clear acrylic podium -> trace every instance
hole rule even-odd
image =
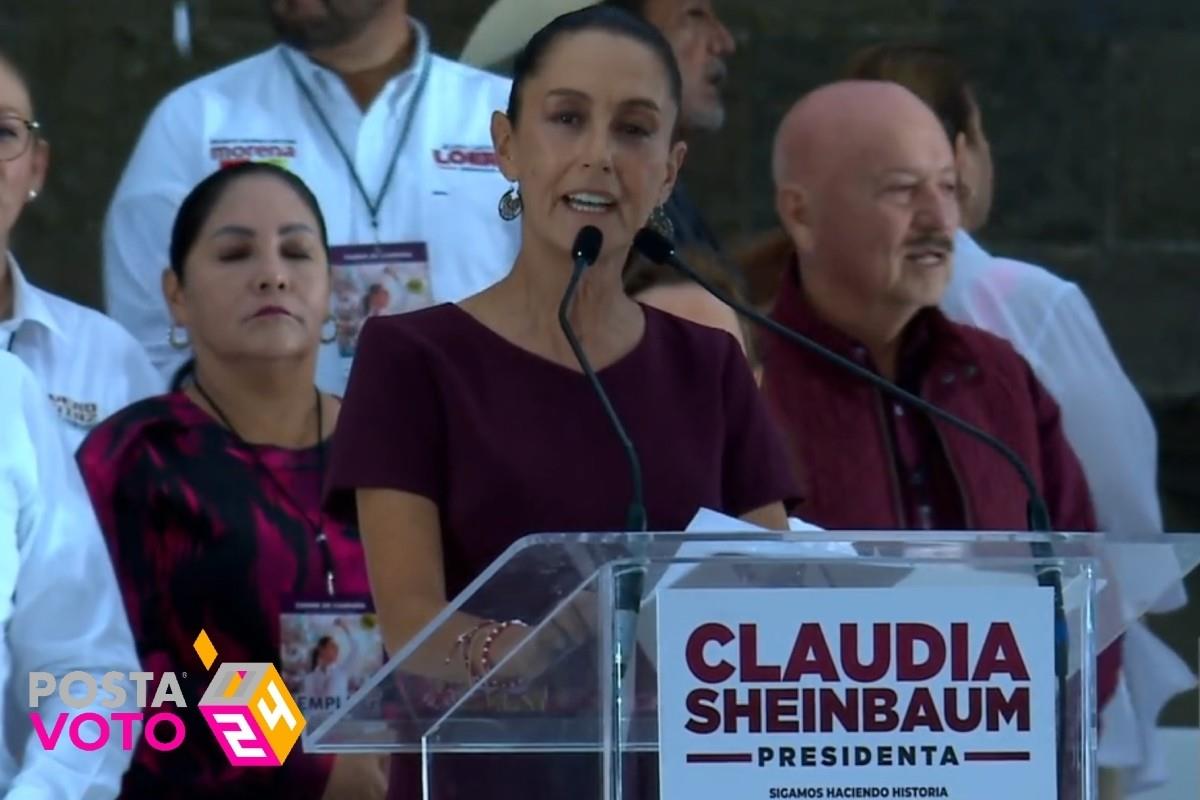
[[[919,532],[822,532],[811,533],[617,534],[534,535],[516,543],[358,691],[339,712],[305,732],[304,749],[312,753],[403,753],[413,785],[412,798],[568,798],[572,800],[659,799],[659,738],[656,604],[662,593],[679,589],[736,592],[752,589],[820,590],[821,603],[836,602],[839,590],[871,588],[989,593],[1005,586],[1036,585],[1050,569],[1061,576],[1063,611],[1058,632],[1066,635],[1066,671],[1057,736],[1060,797],[1072,800],[1096,798],[1096,657],[1200,564],[1200,535],[1137,536]],[[487,675],[470,682],[460,657],[450,658],[445,644],[463,632],[465,615],[492,620],[520,619],[529,625],[526,639]],[[620,637],[615,602],[619,584],[632,569],[644,574],[635,656],[625,672],[615,668]],[[918,766],[906,773],[909,779],[921,778]]]

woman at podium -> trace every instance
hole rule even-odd
[[[516,62],[509,108],[493,117],[492,130],[499,167],[514,186],[499,203],[500,215],[521,226],[523,245],[508,277],[463,302],[369,321],[362,332],[333,450],[327,501],[332,512],[356,516],[364,541],[376,606],[389,651],[394,653],[515,541],[529,533],[626,530],[631,482],[626,451],[559,326],[557,312],[571,274],[573,243],[584,226],[596,226],[604,237],[599,256],[582,277],[569,318],[640,458],[649,530],[680,530],[701,506],[713,508],[771,529],[787,528],[783,502],[794,495],[790,468],[740,347],[731,335],[637,304],[622,289],[622,275],[636,231],[657,220],[682,164],[687,146],[676,136],[682,82],[669,45],[655,29],[625,12],[601,6],[561,16],[534,36]],[[485,671],[522,640],[525,620],[479,612],[460,616],[430,648],[464,679]],[[413,774],[394,769],[390,797],[418,797]]]

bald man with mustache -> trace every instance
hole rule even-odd
[[[1092,503],[1079,465],[1063,435],[1058,408],[1024,361],[1004,339],[949,321],[937,308],[953,267],[953,235],[959,224],[954,155],[947,137],[933,113],[910,91],[890,83],[844,82],[821,88],[798,102],[784,119],[777,137],[774,162],[777,212],[794,246],[773,313],[776,319],[1004,440],[1031,466],[1059,531],[1095,531]],[[765,392],[788,437],[806,498],[795,511],[811,522],[834,528],[1026,530],[1026,491],[1014,470],[990,447],[898,403],[848,373],[773,335],[766,342]]]
[[[951,322],[937,308],[953,269],[953,236],[960,223],[953,151],[941,124],[925,104],[907,89],[883,82],[839,82],[814,91],[791,108],[778,131],[774,156],[777,213],[793,244],[772,316],[779,321],[1004,441],[1031,469],[1057,531],[1092,532],[1097,527],[1084,474],[1064,435],[1058,407],[1027,364],[1006,341],[981,330]],[[772,334],[764,342],[764,393],[788,443],[803,499],[790,512],[829,529],[1027,530],[1027,491],[1013,467],[991,447],[894,400],[848,372]],[[1119,646],[1111,646],[1099,659],[1098,693],[1102,705],[1115,690],[1120,662]]]

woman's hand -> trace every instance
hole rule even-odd
[[[535,681],[566,653],[594,639],[596,622],[598,615],[596,594],[590,591],[583,591],[562,607],[534,634],[530,628],[520,624],[510,624],[497,634],[488,649],[487,664],[483,664],[483,648],[489,629],[482,631],[472,644],[476,667],[499,665],[512,652],[512,659],[490,677],[499,681]]]

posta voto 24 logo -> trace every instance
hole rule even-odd
[[[164,753],[181,747],[187,734],[181,717],[169,708],[183,708],[187,706],[176,673],[162,672],[152,699],[147,703],[148,687],[155,674],[148,672],[107,672],[98,683],[92,675],[78,670],[67,674],[59,682],[51,672],[31,672],[29,678],[29,708],[35,734],[45,751],[65,745],[89,752],[103,748],[118,734],[124,751],[134,749],[134,724],[144,721],[144,736],[149,746]],[[225,663],[220,666],[197,706],[232,765],[274,767],[282,764],[293,748],[305,726],[304,718],[273,663]],[[58,693],[59,699],[71,709],[85,709],[94,703],[101,688],[111,696],[99,702],[102,708],[112,710],[106,714],[93,710],[76,713],[64,711],[47,721],[37,710],[41,701]],[[206,632],[202,629],[193,646],[207,670],[211,668],[218,654]],[[138,711],[122,711],[132,685]]]

